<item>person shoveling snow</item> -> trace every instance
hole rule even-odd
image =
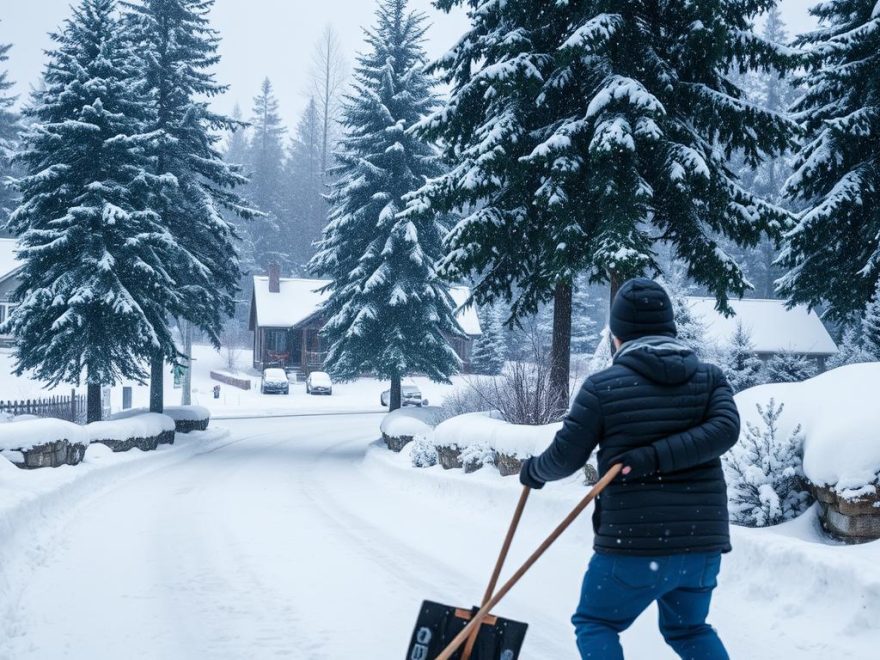
[[[738,439],[740,422],[731,389],[717,366],[701,362],[690,348],[677,339],[671,300],[660,284],[641,278],[626,282],[616,295],[611,310],[610,327],[616,349],[612,366],[587,378],[561,428],[548,450],[524,463],[519,480],[534,490],[581,470],[597,445],[599,470],[603,475],[614,464],[624,464],[622,473],[598,498],[594,515],[595,551],[584,579],[580,602],[573,617],[578,647],[582,658],[609,660],[624,658],[619,637],[653,601],[658,603],[660,629],[665,640],[682,659],[721,660],[729,658],[716,632],[706,621],[723,553],[731,551],[726,489],[720,458]]]

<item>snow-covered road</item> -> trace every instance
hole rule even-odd
[[[390,659],[402,657],[421,599],[428,598],[466,606],[480,595],[517,496],[515,483],[481,480],[478,475],[449,482],[423,472],[397,470],[367,450],[377,435],[378,415],[337,416],[225,421],[231,437],[190,458],[116,482],[75,504],[64,526],[48,527],[30,571],[16,571],[5,592],[12,617],[0,642],[0,657],[19,659],[217,658]],[[523,656],[528,659],[564,660],[577,658],[567,618],[575,603],[581,575],[591,552],[588,517],[584,517],[509,597],[499,612],[531,624]],[[752,588],[726,590],[723,583],[714,618],[735,658],[857,658],[865,640],[853,646],[837,642],[824,629],[806,630],[794,611],[792,630],[776,625],[787,613],[772,613]],[[573,502],[569,491],[533,495],[511,558],[511,566],[533,548]],[[623,639],[630,658],[672,659],[656,632],[655,617],[649,613]],[[726,584],[737,581],[729,574],[721,575]]]

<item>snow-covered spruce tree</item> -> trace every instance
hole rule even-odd
[[[722,459],[728,485],[728,494],[731,519],[734,523],[750,527],[760,527],[778,524],[796,517],[805,511],[812,503],[802,466],[803,446],[804,437],[800,425],[796,426],[788,437],[780,437],[779,420],[785,405],[781,403],[777,406],[772,397],[767,406],[756,405],[762,424],[761,428],[748,421],[739,441]]]
[[[390,409],[399,408],[402,376],[418,371],[437,381],[447,381],[460,363],[447,338],[461,335],[447,288],[435,273],[434,264],[441,254],[442,227],[435,217],[422,220],[403,215],[405,196],[441,172],[439,158],[432,146],[407,131],[436,105],[432,79],[423,72],[425,16],[408,10],[406,0],[380,0],[376,14],[377,25],[366,33],[368,50],[357,59],[354,88],[345,100],[342,123],[344,132],[330,196],[331,218],[310,269],[332,280],[326,289],[330,295],[323,311],[327,319],[323,334],[330,345],[326,365],[340,379],[354,378],[367,371],[392,381]]]
[[[12,109],[17,98],[8,91],[13,87],[13,83],[9,80],[7,71],[3,70],[0,73],[0,235],[3,231],[9,214],[15,205],[16,195],[11,179],[12,175],[12,157],[15,151],[20,128],[18,114]],[[0,44],[0,64],[6,62],[11,45]]]
[[[765,382],[772,383],[801,382],[817,375],[817,366],[812,359],[804,355],[791,352],[781,352],[770,358],[764,366]]]
[[[845,320],[852,312],[861,313],[874,293],[875,284],[880,278],[880,12],[874,0],[827,0],[816,5],[811,11],[820,21],[820,28],[797,39],[807,50],[806,94],[793,106],[794,117],[802,123],[806,136],[795,163],[795,171],[786,184],[786,195],[794,202],[805,207],[786,236],[778,261],[788,272],[779,280],[778,291],[792,303],[827,304],[827,315],[834,320]]]
[[[154,205],[171,237],[183,250],[184,258],[166,266],[175,282],[176,300],[168,303],[167,313],[190,322],[218,345],[224,318],[233,314],[241,273],[235,247],[236,235],[233,226],[223,218],[222,211],[248,219],[254,217],[254,212],[234,189],[248,182],[238,169],[225,163],[217,147],[222,133],[238,125],[234,121],[209,109],[209,100],[226,89],[216,82],[211,69],[217,64],[218,35],[210,26],[209,13],[214,0],[133,0],[125,3],[127,23],[133,28],[137,50],[141,94],[149,101],[152,119],[149,127],[154,137],[149,150],[156,187]],[[165,346],[151,358],[150,405],[152,411],[163,410],[163,380],[166,359],[176,360],[178,352],[175,346]]]
[[[271,262],[286,263],[289,259],[288,241],[293,232],[289,230],[284,213],[284,181],[283,170],[284,150],[283,141],[286,130],[282,123],[270,80],[266,77],[261,86],[260,92],[254,99],[251,122],[251,132],[246,161],[250,178],[248,189],[249,201],[266,216],[253,224],[252,235],[254,240],[255,258],[258,267],[266,270]]]
[[[497,375],[503,370],[507,357],[507,348],[503,325],[505,312],[497,305],[480,308],[480,315],[482,334],[475,340],[471,360],[471,369],[475,374],[490,375]]]
[[[233,123],[232,127],[226,131],[226,143],[223,155],[225,161],[233,171],[247,173],[247,167],[249,142],[247,134],[247,123],[243,121],[241,107],[236,102],[231,115]],[[224,213],[224,217],[234,226],[238,239],[238,250],[240,266],[244,282],[247,282],[248,276],[259,271],[260,267],[257,262],[253,233],[259,229],[259,222],[251,222],[238,216],[234,213]],[[249,298],[250,290],[244,290],[245,298]]]
[[[861,319],[851,319],[845,323],[841,338],[838,344],[838,353],[829,358],[826,367],[831,369],[852,364],[871,362],[878,359],[865,347],[862,329]]]
[[[322,126],[317,104],[314,99],[310,99],[290,141],[285,166],[285,185],[287,189],[286,202],[289,206],[286,214],[290,221],[290,229],[293,234],[290,243],[292,259],[297,268],[303,267],[314,254],[314,244],[320,237],[327,220],[327,205],[323,196],[324,188],[321,166]]]
[[[741,244],[755,245],[763,232],[778,233],[787,219],[786,212],[748,193],[727,166],[728,156],[739,150],[749,165],[789,148],[792,125],[785,118],[746,101],[727,73],[734,66],[786,68],[787,52],[751,33],[751,18],[774,5],[775,0],[650,3],[624,0],[501,3],[494,0],[437,0],[440,9],[469,5],[470,31],[433,66],[453,89],[449,101],[419,126],[420,135],[440,140],[455,167],[446,175],[429,182],[414,202],[428,213],[461,210],[465,215],[449,234],[441,272],[449,278],[476,277],[475,297],[481,304],[499,297],[514,298],[513,311],[518,316],[533,312],[541,302],[554,295],[558,312],[553,357],[555,387],[567,391],[570,284],[576,272],[586,271],[592,282],[612,281],[612,296],[623,279],[657,269],[653,247],[657,238],[670,243],[691,278],[718,298],[719,308],[726,310],[729,294],[740,295],[749,287],[738,264],[720,248],[715,236],[726,236]]]
[[[17,159],[25,171],[18,183],[23,199],[10,218],[10,228],[19,237],[24,265],[16,297],[19,303],[6,327],[16,338],[16,374],[30,371],[51,385],[65,382],[76,384],[84,377],[88,385],[88,420],[101,418],[101,385],[144,377],[142,357],[172,342],[162,307],[173,284],[166,274],[166,264],[182,256],[161,224],[161,218],[151,209],[143,133],[148,112],[132,82],[130,42],[117,18],[115,0],[82,0],[59,32],[52,35],[54,45],[43,75],[44,86],[26,111],[29,127],[22,137],[22,147]]]
[[[729,384],[735,393],[763,383],[764,379],[764,363],[754,354],[754,346],[749,331],[739,322],[728,346],[724,347],[722,354],[721,367]]]
[[[672,303],[677,333],[677,337],[687,344],[703,359],[707,356],[709,349],[706,343],[706,331],[705,324],[694,312],[688,297],[693,287],[687,283],[684,271],[680,268],[674,266],[667,275],[659,278],[660,284],[666,289]]]
[[[864,348],[869,355],[876,361],[880,361],[880,280],[878,280],[874,294],[867,306],[862,317],[862,336]]]

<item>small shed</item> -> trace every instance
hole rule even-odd
[[[814,360],[821,371],[825,370],[826,360],[838,352],[837,345],[817,314],[803,305],[797,305],[789,309],[784,300],[758,299],[731,300],[730,305],[734,312],[734,316],[726,317],[715,309],[716,299],[708,297],[688,297],[688,304],[694,315],[705,327],[707,341],[722,347],[730,343],[739,323],[749,335],[756,355],[765,360],[782,353],[793,353],[806,356]]]
[[[272,266],[268,275],[253,277],[253,292],[250,313],[250,328],[254,333],[253,367],[261,370],[268,367],[278,367],[303,374],[322,369],[327,353],[327,347],[321,333],[325,321],[320,310],[328,295],[320,291],[329,281],[319,279],[282,278],[278,269]],[[463,367],[467,372],[475,338],[482,333],[475,305],[464,307],[470,296],[468,287],[451,287],[449,292],[458,308],[456,318],[466,338],[449,338],[450,344],[463,362]]]

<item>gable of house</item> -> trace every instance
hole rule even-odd
[[[270,292],[268,276],[254,276],[253,281],[253,293],[251,313],[251,329],[262,328],[293,328],[301,325],[318,314],[322,305],[328,299],[329,294],[320,290],[330,282],[328,280],[295,278],[279,278],[279,289],[277,293]],[[466,305],[471,295],[468,287],[450,287],[449,292],[457,308],[456,319],[463,332],[471,337],[480,336],[482,332],[475,305]]]
[[[731,300],[730,305],[735,315],[727,318],[715,309],[716,299],[705,297],[688,297],[687,302],[693,314],[703,324],[707,342],[722,346],[729,344],[740,322],[749,334],[755,353],[766,355],[788,352],[819,357],[829,356],[837,353],[838,349],[833,339],[816,313],[803,305],[787,308],[785,301],[760,299]]]

